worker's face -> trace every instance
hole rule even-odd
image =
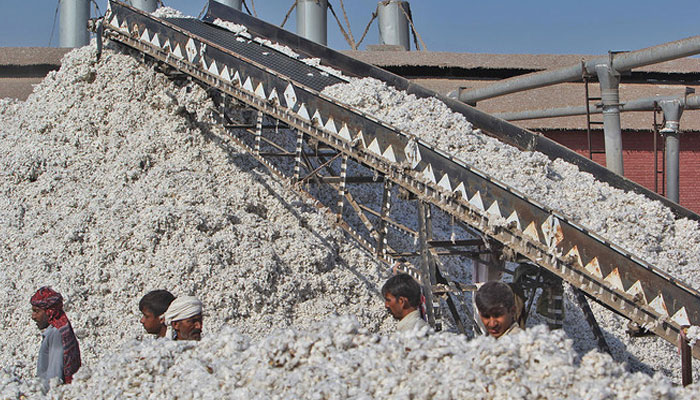
[[[141,309],[142,315],[140,321],[144,328],[148,333],[160,336],[164,336],[166,327],[162,321],[159,317],[154,315],[154,313],[147,308]]]
[[[385,306],[387,310],[395,319],[400,320],[404,317],[405,311],[405,306],[407,303],[407,299],[404,297],[396,297],[390,293],[386,293],[384,296],[385,302]]]
[[[173,329],[177,332],[177,340],[194,340],[198,341],[201,339],[202,323],[202,315],[200,314],[183,320],[177,321],[173,321],[172,324]]]
[[[45,329],[49,324],[48,319],[48,315],[44,309],[32,305],[32,311],[31,318],[36,322],[38,329]]]
[[[498,338],[501,336],[510,328],[514,321],[515,313],[515,307],[508,309],[506,307],[500,306],[479,313],[482,322],[491,336]]]

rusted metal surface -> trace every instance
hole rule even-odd
[[[679,351],[681,358],[681,369],[682,385],[685,386],[692,384],[692,359],[690,347],[688,344],[688,340],[686,336],[685,329],[688,327],[683,327],[680,332],[678,339],[678,345]]]

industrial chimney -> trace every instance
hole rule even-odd
[[[410,15],[410,7],[408,1],[393,0],[389,1],[382,1],[378,2],[379,45],[397,45],[406,50],[410,50],[409,26],[408,15]]]
[[[81,47],[89,44],[89,33],[87,27],[88,20],[90,15],[89,0],[60,0],[59,35],[59,47]]]
[[[132,6],[136,8],[149,13],[153,13],[157,8],[157,0],[131,0],[130,2]]]
[[[227,6],[235,9],[239,11],[243,10],[242,9],[242,0],[214,0],[216,1]]]
[[[327,45],[327,14],[328,4],[327,0],[297,0],[296,10],[297,22],[297,34],[307,39],[323,45]]]

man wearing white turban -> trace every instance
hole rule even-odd
[[[202,304],[200,300],[193,296],[181,296],[174,299],[163,316],[166,325],[171,327],[174,332],[171,337],[175,340],[194,340],[198,341],[201,339],[202,323]]]

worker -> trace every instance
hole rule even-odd
[[[387,310],[395,319],[399,320],[397,327],[399,332],[414,330],[429,326],[423,318],[421,311],[421,299],[422,297],[420,285],[408,274],[397,274],[386,281],[382,288],[382,292],[385,302],[385,306]]]
[[[154,290],[143,296],[139,302],[139,309],[142,314],[140,321],[147,332],[154,335],[158,338],[166,337],[167,329],[164,320],[163,315],[175,298],[168,290]]]
[[[170,326],[173,332],[170,337],[174,340],[201,340],[201,336],[203,320],[202,311],[203,307],[201,301],[197,298],[193,296],[181,296],[174,299],[163,316],[166,326]]]
[[[517,312],[514,293],[508,284],[497,281],[489,281],[480,286],[475,295],[475,301],[480,318],[490,336],[497,338],[507,335],[519,332],[522,330],[518,324],[517,319]]]
[[[71,383],[74,373],[82,366],[78,341],[70,323],[63,309],[63,299],[61,294],[46,286],[40,288],[30,299],[32,310],[31,318],[36,322],[37,326],[41,331],[42,338],[37,361],[37,374],[43,385],[44,391],[48,390],[51,380],[56,380],[60,383]]]

